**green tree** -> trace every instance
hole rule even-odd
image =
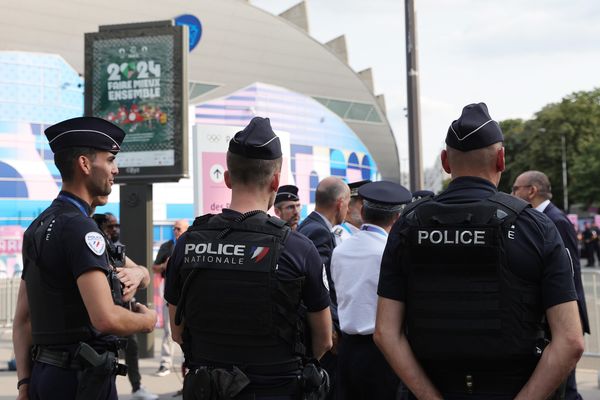
[[[568,173],[569,203],[581,203],[587,207],[600,200],[600,186],[597,178],[600,173],[600,161],[596,161],[600,155],[600,88],[587,92],[577,92],[567,96],[557,103],[550,103],[536,113],[533,119],[527,121],[513,120],[502,121],[501,126],[505,134],[505,141],[507,164],[507,170],[501,181],[500,188],[504,191],[510,191],[510,186],[521,172],[532,169],[540,170],[548,175],[552,184],[554,202],[559,206],[564,208],[563,199],[562,168],[562,141],[564,136]]]

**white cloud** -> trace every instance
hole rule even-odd
[[[600,2],[593,0],[415,0],[417,14],[418,46],[420,77],[423,159],[425,167],[433,165],[439,154],[449,123],[458,117],[464,104],[482,101],[487,102],[493,119],[529,118],[548,103],[557,101],[574,91],[590,90],[600,85],[600,53],[597,42],[600,32]],[[388,108],[388,117],[399,142],[401,158],[407,157],[407,123],[403,109],[406,105],[404,16],[404,2],[396,0],[308,0],[309,23],[312,36],[323,43],[341,34],[346,34],[351,65],[356,71],[372,66],[376,93],[385,93]],[[282,12],[298,0],[252,0],[252,4],[276,13]]]

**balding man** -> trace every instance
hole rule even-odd
[[[333,226],[341,224],[346,217],[350,200],[350,189],[344,181],[337,177],[327,177],[320,182],[316,190],[315,209],[298,227],[298,231],[310,239],[317,248],[326,272],[326,278],[329,288],[331,303],[331,310],[335,331],[333,352],[327,352],[320,361],[331,377],[331,386],[330,399],[335,398],[335,378],[337,366],[337,357],[334,353],[336,352],[337,338],[341,332],[339,326],[339,321],[337,311],[337,298],[330,271],[331,256],[336,243],[335,236],[332,232]]]
[[[578,297],[578,305],[580,318],[582,322],[584,332],[590,333],[590,329],[586,306],[585,297],[581,276],[580,259],[578,250],[576,233],[573,224],[569,221],[564,212],[554,205],[551,201],[552,197],[552,193],[550,181],[546,175],[539,171],[531,170],[520,174],[515,181],[512,188],[512,194],[530,203],[532,207],[548,216],[555,224],[566,248],[569,252],[572,262],[574,282]],[[566,394],[565,398],[568,400],[574,400],[581,399],[576,387],[575,370],[573,370],[569,376],[567,381]]]
[[[152,268],[155,273],[160,273],[163,279],[160,286],[160,297],[164,298],[164,280],[167,263],[173,251],[176,242],[179,238],[189,227],[189,222],[184,219],[176,220],[173,226],[174,238],[161,244]],[[163,377],[169,374],[173,365],[172,360],[173,349],[174,343],[172,339],[169,321],[168,304],[164,301],[162,310],[164,331],[161,347],[161,360],[158,369],[155,374],[156,376]]]
[[[401,217],[391,230],[382,260],[378,289],[379,298],[374,339],[393,369],[411,392],[409,398],[458,400],[509,399],[548,399],[575,366],[583,351],[583,338],[569,258],[556,227],[548,217],[534,210],[524,201],[496,190],[505,165],[503,137],[499,124],[490,117],[486,105],[479,103],[465,106],[460,117],[450,125],[446,138],[446,148],[441,155],[443,169],[453,177],[448,188],[439,195],[413,202],[405,208]],[[546,321],[550,330],[552,342],[544,340]]]

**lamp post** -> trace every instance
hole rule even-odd
[[[567,213],[569,209],[568,198],[568,193],[567,170],[566,147],[566,141],[565,134],[561,132],[561,140],[562,162],[562,172],[563,194],[563,199],[564,209]]]

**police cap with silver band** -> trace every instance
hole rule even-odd
[[[279,139],[272,129],[268,118],[254,117],[250,122],[243,130],[236,133],[229,143],[229,152],[248,158],[268,160],[273,160],[282,157],[281,146]]]
[[[430,197],[434,196],[434,192],[429,190],[419,190],[412,193],[413,200],[414,199],[418,199],[426,197]]]
[[[354,197],[359,195],[358,193],[358,189],[362,186],[373,181],[369,180],[360,180],[362,181],[358,181],[350,183],[348,185],[350,189],[351,193],[351,197]]]
[[[469,104],[463,108],[461,116],[450,125],[445,141],[448,146],[460,151],[470,151],[486,147],[495,143],[504,141],[502,132],[498,123],[491,118],[485,103],[480,103],[476,104]]]
[[[125,136],[125,132],[117,126],[101,118],[93,117],[77,117],[60,122],[49,127],[44,131],[49,143],[51,150],[55,153],[61,150],[72,147],[87,147],[111,152],[115,154],[120,151],[123,140]]]
[[[412,198],[412,193],[406,188],[399,184],[387,181],[378,181],[365,184],[358,189],[358,193],[364,200],[364,206],[369,208],[389,211],[394,212],[398,212],[402,209],[404,204],[411,202]]]
[[[284,185],[279,187],[275,200],[274,205],[284,201],[299,201],[298,192],[298,187],[291,185]]]

